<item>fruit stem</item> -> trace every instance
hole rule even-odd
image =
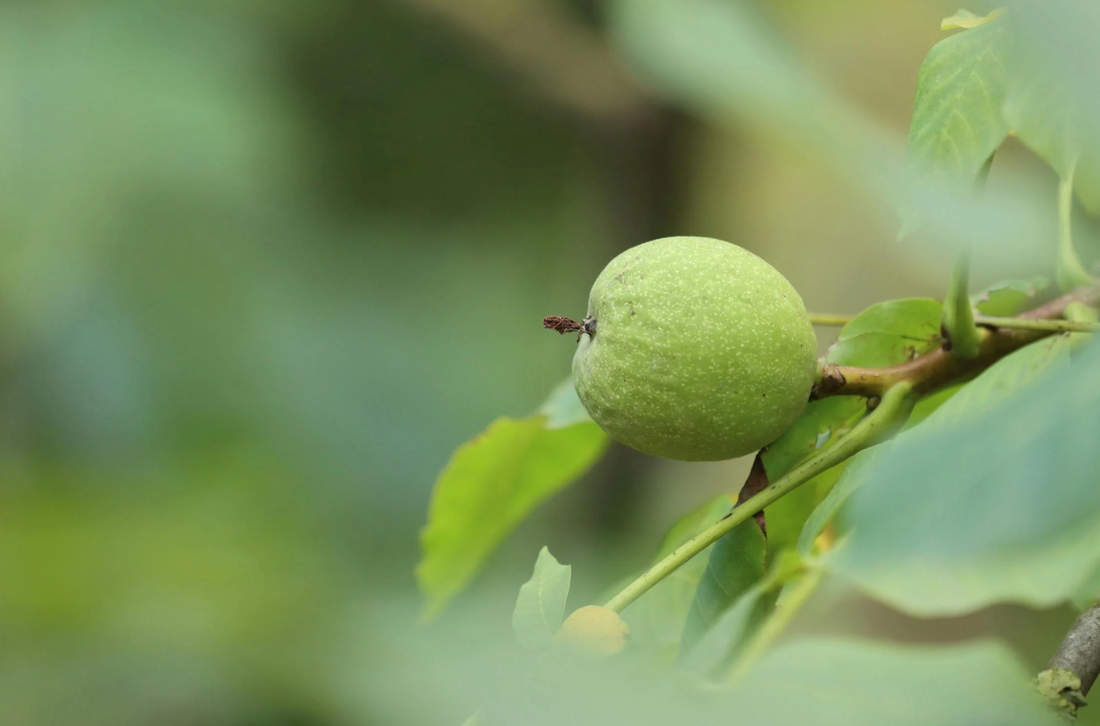
[[[543,328],[554,330],[563,335],[568,332],[577,332],[584,329],[583,325],[567,317],[561,316],[548,316],[543,319]]]
[[[701,532],[678,547],[644,573],[606,603],[605,608],[620,612],[655,585],[744,521],[814,477],[866,448],[887,438],[904,422],[916,400],[911,384],[903,380],[883,394],[880,404],[832,446],[812,455],[785,475],[759,493],[738,505],[724,518]]]

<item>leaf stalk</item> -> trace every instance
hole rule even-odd
[[[678,547],[632,582],[605,604],[606,608],[620,612],[658,583],[734,528],[758,512],[821,473],[868,447],[889,437],[907,418],[916,400],[911,384],[904,381],[884,392],[878,406],[833,446],[813,454],[792,470],[757,494],[735,507],[726,517],[707,528]]]

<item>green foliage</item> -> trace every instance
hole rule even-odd
[[[570,663],[565,667],[543,666],[525,681],[499,667],[486,675],[486,680],[509,683],[496,707],[485,709],[485,725],[521,723],[537,726],[568,723],[584,726],[612,723],[656,725],[669,723],[702,724],[737,722],[776,724],[818,723],[875,726],[887,723],[903,726],[957,726],[961,724],[1002,724],[1006,726],[1053,726],[1060,722],[1031,688],[1026,670],[1007,646],[987,640],[951,645],[903,645],[894,643],[805,637],[769,652],[742,680],[732,684],[714,682],[705,690],[685,688],[682,683],[657,681],[642,689],[636,686],[637,671],[624,663]]]
[[[1098,461],[1091,437],[1099,435],[1095,413],[1100,394],[1100,379],[1096,375],[1097,346],[1067,367],[1065,338],[1057,338],[1030,346],[1004,359],[965,388],[919,427],[903,435],[861,472],[868,483],[849,502],[843,519],[849,540],[827,559],[829,566],[859,587],[901,609],[921,615],[961,614],[1005,600],[1047,607],[1072,597],[1100,566],[1097,555],[1100,509],[1092,484]]]
[[[768,546],[767,540],[755,520],[749,519],[739,525],[713,545],[707,563],[705,573],[696,590],[683,631],[683,648],[691,648],[729,606],[749,590],[763,577]]]
[[[544,648],[549,646],[562,623],[570,585],[571,567],[560,564],[544,546],[538,556],[531,579],[521,586],[512,617],[513,630],[521,645],[530,648]]]
[[[455,445],[505,411],[530,411],[565,370],[574,342],[538,330],[547,311],[581,316],[590,282],[605,261],[649,235],[712,230],[779,264],[809,299],[852,311],[869,300],[944,290],[935,265],[973,244],[975,277],[1045,274],[1064,287],[1091,282],[1100,198],[1100,5],[1093,0],[1007,0],[1004,14],[956,13],[926,65],[909,154],[900,154],[898,116],[918,70],[910,51],[937,33],[927,5],[700,0],[313,2],[302,0],[101,1],[94,3],[0,3],[5,121],[0,127],[0,642],[0,723],[27,726],[354,724],[486,724],[1045,723],[1019,660],[1041,668],[1079,608],[1099,594],[1094,336],[1053,337],[923,396],[899,437],[833,467],[769,506],[767,554],[750,524],[665,577],[624,611],[633,632],[625,650],[593,663],[546,644],[564,610],[568,584],[585,597],[658,550],[641,532],[736,484],[727,468],[668,465],[618,451],[589,490],[559,498],[538,522],[518,525],[601,455],[607,442],[564,384],[534,416],[502,419],[457,452],[437,483],[420,575],[435,612],[483,569],[492,575],[435,623],[416,623],[421,600],[409,577],[430,487]],[[908,310],[878,321],[869,309],[829,352],[831,362],[873,366],[912,360],[938,345],[937,314]],[[840,442],[866,417],[867,401],[844,396],[818,401],[763,457],[773,480]],[[980,314],[1010,316],[1054,296],[1028,281],[1008,281],[974,297]],[[612,608],[588,606],[572,640],[606,654],[628,643]],[[659,547],[659,558],[730,511],[725,494],[681,518]],[[696,596],[722,614],[678,655]],[[923,235],[897,246],[887,228],[897,207],[920,223]],[[566,569],[538,551],[544,536],[575,565]],[[945,624],[898,611],[970,614]],[[1095,303],[1088,298],[1065,317],[1095,321]],[[981,155],[1008,128],[1003,158]],[[896,643],[960,638],[965,646]],[[905,164],[917,189],[903,196]],[[993,632],[1007,647],[974,641]]]
[[[570,387],[557,389],[541,412],[526,419],[499,418],[483,434],[458,449],[436,483],[427,524],[422,534],[423,557],[417,568],[417,580],[428,599],[426,615],[435,615],[468,582],[499,543],[540,503],[578,478],[603,453],[608,437],[581,413]]]
[[[1093,485],[1100,463],[1095,441],[1100,440],[1100,348],[1085,336],[979,331],[973,316],[1012,317],[1031,307],[1048,284],[1043,277],[1007,280],[970,295],[968,251],[956,267],[945,304],[926,298],[893,299],[870,306],[841,330],[822,361],[831,370],[890,368],[879,377],[865,375],[862,382],[891,381],[871,400],[843,394],[810,402],[798,419],[760,454],[771,486],[757,507],[798,479],[796,487],[766,506],[767,537],[752,519],[722,528],[730,498],[720,497],[680,518],[668,534],[652,567],[607,603],[607,615],[623,606],[637,640],[605,670],[542,673],[537,690],[570,695],[564,700],[524,702],[517,712],[524,723],[597,722],[709,722],[720,705],[735,702],[741,721],[824,723],[1055,723],[1009,651],[986,642],[940,648],[781,637],[822,583],[920,618],[968,614],[1005,602],[1042,609],[1095,597],[1100,575],[1100,495]],[[985,225],[989,208],[975,206],[999,146],[1013,133],[1053,168],[1061,181],[1057,210],[1061,233],[1056,278],[1063,288],[1095,283],[1076,256],[1070,230],[1075,192],[1089,211],[1097,209],[1097,147],[1079,85],[1043,48],[1021,7],[979,15],[964,9],[942,21],[942,29],[958,31],[933,46],[920,70],[905,157],[906,194],[897,196],[903,242],[934,240],[956,221],[969,229]],[[839,159],[864,185],[890,188],[891,169],[878,171],[879,137],[781,51],[778,43],[744,7],[715,0],[611,1],[608,25],[619,47],[656,92],[718,120],[732,118],[797,138],[825,159]],[[590,427],[568,391],[559,391],[540,417],[494,424],[481,452],[461,449],[437,490],[432,517],[445,521],[439,492],[476,491],[486,480],[513,481],[514,473],[496,474],[498,462],[509,459],[513,470],[547,458],[549,450],[511,441]],[[569,578],[545,550],[516,604],[517,632],[526,644],[545,646],[563,611]],[[528,502],[511,518],[479,513],[466,519],[467,563],[446,563],[454,584],[427,586],[441,605],[534,502]],[[644,668],[665,666],[678,651],[677,684],[706,685],[708,699],[687,699],[663,677],[640,689],[618,688],[638,652],[660,654]],[[834,452],[852,458],[816,470],[803,465],[844,441]],[[1092,302],[1065,308],[1068,319],[1096,319]],[[931,377],[919,379],[922,356],[939,349],[953,353],[925,358]],[[667,559],[681,544],[704,530],[694,545]],[[883,422],[883,436],[859,438]],[[425,535],[426,552],[443,549]],[[448,479],[469,469],[460,485]]]
[[[928,299],[906,299],[876,304],[862,313],[842,329],[828,356],[829,362],[869,366],[898,364],[930,349],[939,339],[940,302]],[[763,548],[758,554],[755,536],[745,522],[711,548],[707,572],[701,580],[684,631],[684,645],[691,647],[716,620],[763,576]],[[779,440],[769,446],[762,456],[769,480],[774,482],[814,452],[834,445],[866,412],[866,402],[853,397],[839,397],[810,402],[803,414]],[[796,547],[808,518],[826,497],[846,465],[842,463],[821,474],[765,509],[768,536],[762,545],[772,557]],[[758,625],[767,613],[767,607],[762,607],[746,627]],[[746,562],[754,562],[760,554],[761,568],[746,569]]]
[[[842,329],[827,356],[828,362],[858,366],[886,366],[900,364],[934,347],[939,339],[940,302],[930,299],[915,298],[877,303],[864,311]],[[802,417],[777,441],[768,448],[763,457],[769,480],[775,481],[812,453],[835,444],[866,412],[866,402],[853,397],[839,397],[810,402]],[[828,493],[846,465],[841,463],[766,509],[769,547],[776,552],[795,546],[808,517]]]
[[[1047,56],[1047,51],[1031,45],[1018,44],[1008,62],[1013,81],[1004,104],[1004,116],[1019,139],[1053,168],[1062,179],[1075,178],[1076,193],[1092,214],[1100,214],[1100,143],[1083,112],[1081,99],[1076,96],[1070,81]]]
[[[806,559],[815,555],[815,543],[840,509],[850,496],[867,481],[866,469],[874,459],[890,446],[892,442],[887,442],[861,452],[850,459],[835,484],[806,520],[797,544],[799,554]]]
[[[1006,280],[989,287],[971,296],[971,303],[981,315],[1007,317],[1016,315],[1027,307],[1039,293],[1047,288],[1049,282],[1044,276],[1035,278]]]
[[[910,298],[877,303],[868,308],[840,331],[835,344],[828,350],[827,361],[832,363],[870,367],[881,367],[900,364],[932,349],[939,342],[942,307],[940,301],[924,298]]]
[[[685,621],[692,606],[698,584],[707,567],[707,556],[699,555],[663,580],[642,598],[636,601],[624,610],[623,618],[631,627],[631,647],[654,647],[673,656],[678,652],[683,634]],[[678,546],[727,513],[731,505],[730,497],[722,495],[686,514],[670,529],[653,561],[655,563],[671,552]]]
[[[925,59],[918,76],[915,107],[910,127],[907,149],[907,169],[911,182],[918,187],[947,182],[955,189],[965,191],[970,188],[1011,128],[1002,111],[1008,82],[1005,68],[1009,30],[1004,20],[994,20],[953,35],[936,44]],[[902,227],[898,237],[904,238],[915,232],[919,225],[919,215],[913,210],[903,211]]]
[[[774,598],[768,592],[772,583],[762,580],[741,592],[698,639],[694,646],[689,648],[689,643],[685,641],[685,655],[680,666],[686,671],[708,676],[715,674],[737,656],[747,640],[774,607]]]
[[[808,640],[781,647],[758,664],[738,687],[741,693],[766,704],[766,714],[771,723],[797,723],[811,713],[817,723],[880,724],[923,726],[969,723],[1026,724],[1051,724],[1058,723],[1027,687],[1027,676],[1015,657],[1003,646],[989,642],[943,647],[907,647],[846,641]]]

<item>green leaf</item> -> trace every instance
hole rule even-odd
[[[899,436],[866,470],[867,483],[851,498],[840,519],[848,531],[847,539],[824,559],[829,567],[864,591],[900,609],[918,615],[955,615],[1007,600],[1045,608],[1074,596],[1100,567],[1100,488],[1095,487],[1100,455],[1100,347],[1093,345],[1066,363],[1066,338],[1059,335],[1024,348],[999,362],[966,387],[919,426]]]
[[[787,495],[765,510],[769,549],[774,552],[797,547],[798,543],[806,522],[822,501],[826,499],[845,470],[848,462],[844,462],[822,473]]]
[[[726,609],[763,577],[767,550],[767,540],[754,519],[750,518],[736,527],[716,542],[711,548],[705,571],[697,587],[683,629],[682,646],[689,649],[712,626]]]
[[[987,23],[997,18],[1005,12],[1005,8],[998,8],[983,16],[977,15],[969,10],[963,9],[958,10],[954,15],[944,18],[941,22],[941,30],[964,29],[974,28]]]
[[[925,420],[933,413],[941,407],[964,387],[965,383],[958,383],[946,387],[920,399],[914,407],[908,420],[902,428],[903,431],[912,428]]]
[[[1035,342],[1007,356],[989,368],[973,381],[965,386],[926,420],[926,425],[936,425],[943,422],[964,419],[992,407],[1029,385],[1042,375],[1060,371],[1068,367],[1070,350],[1069,337],[1062,335],[1055,335]]]
[[[669,649],[674,657],[683,633],[685,620],[689,612],[698,583],[707,566],[709,548],[678,569],[625,609],[622,615],[631,628],[631,647],[650,646]],[[722,495],[686,514],[671,528],[654,560],[659,561],[678,546],[729,512],[732,502],[729,496]]]
[[[759,582],[737,597],[735,602],[722,613],[714,624],[685,654],[681,667],[687,671],[702,674],[712,674],[735,657],[751,632],[767,617],[768,612],[774,605],[775,597],[768,594],[769,583]]]
[[[855,424],[866,410],[866,403],[856,397],[838,396],[810,402],[803,413],[787,431],[761,455],[770,481],[775,481],[813,453],[833,443]]]
[[[560,564],[544,546],[537,557],[532,576],[520,589],[512,617],[513,630],[521,645],[530,648],[542,648],[550,646],[556,633],[563,621],[566,602],[570,587],[571,567]]]
[[[867,308],[841,329],[837,340],[845,341],[867,333],[879,333],[925,340],[938,335],[942,307],[940,301],[930,298],[904,298],[877,303]]]
[[[866,413],[866,405],[862,398],[839,396],[811,402],[806,411],[779,440],[770,446],[762,455],[769,481],[775,481],[816,451],[830,447],[854,425]],[[775,553],[795,545],[806,519],[831,488],[844,468],[841,464],[817,476],[765,509],[769,549]]]
[[[836,342],[829,349],[827,355],[828,362],[846,365],[869,366],[888,366],[903,363],[938,346],[942,305],[938,300],[923,298],[910,298],[883,302],[871,306],[842,329]]]
[[[577,395],[571,377],[561,382],[555,387],[538,411],[546,417],[546,427],[550,429],[566,428],[573,425],[590,422],[591,419]]]
[[[888,441],[858,453],[850,459],[836,483],[807,519],[797,542],[797,550],[802,557],[809,558],[814,554],[816,540],[824,531],[826,527],[849,497],[866,482],[867,470],[870,462],[892,443]]]
[[[748,709],[758,722],[773,724],[827,724],[911,726],[957,726],[961,724],[997,724],[1001,726],[1053,726],[1061,722],[1036,695],[1026,670],[1006,646],[993,642],[975,642],[949,646],[903,645],[832,639],[805,639],[777,647],[750,670],[731,696],[734,702],[762,704]]]
[[[429,617],[437,613],[473,577],[489,554],[540,503],[575,480],[595,462],[606,448],[607,436],[593,423],[583,423],[561,428],[548,428],[546,416],[538,415],[525,419],[500,418],[487,431],[458,449],[437,481],[429,509],[428,523],[421,535],[423,557],[416,570],[418,583],[428,599],[425,614]]]
[[[971,296],[971,302],[981,315],[999,317],[1012,317],[1026,309],[1039,292],[1043,291],[1049,284],[1049,280],[1042,276],[1026,279],[1010,279],[995,284]]]
[[[1011,130],[1003,112],[1007,83],[1005,61],[1010,39],[1005,20],[986,23],[944,39],[935,45],[927,55],[918,75],[915,107],[911,122],[906,150],[907,176],[916,189],[936,184],[956,189],[961,194],[970,193],[984,166]],[[904,239],[920,225],[916,209],[903,207],[900,239]]]
[[[1021,142],[1046,162],[1064,179],[1074,176],[1074,192],[1092,214],[1100,214],[1100,146],[1092,132],[1095,127],[1081,106],[1074,89],[1061,71],[1048,58],[1049,49],[1018,43],[1010,62],[1011,83],[1004,102],[1004,113],[1007,121]]]

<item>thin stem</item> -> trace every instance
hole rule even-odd
[[[1081,321],[1047,320],[1058,323],[1057,330],[1049,330],[1047,325],[1033,325],[1040,320],[1062,318],[1068,306],[1076,301],[1094,307],[1100,299],[1100,287],[1083,287],[1025,313],[1012,320],[1026,320],[1025,327],[1016,328],[983,326],[978,329],[979,345],[978,355],[973,360],[963,360],[953,356],[941,346],[917,358],[895,366],[880,368],[870,368],[823,364],[820,378],[812,394],[815,399],[835,395],[877,396],[902,381],[909,381],[915,391],[923,395],[947,385],[975,375],[1010,353],[1055,332],[1081,331]]]
[[[809,313],[808,316],[811,324],[820,326],[831,327],[843,327],[855,319],[855,315],[845,315],[821,313]]]
[[[814,477],[891,434],[896,427],[906,419],[915,401],[909,383],[903,382],[884,393],[878,406],[833,446],[812,455],[784,476],[732,510],[730,514],[683,544],[653,566],[606,603],[606,607],[619,613],[659,582],[741,523]]]
[[[977,325],[987,327],[1054,332],[1100,332],[1100,323],[1080,321],[1036,319],[1013,317],[1001,317],[976,315],[973,320]],[[851,322],[856,316],[824,314],[817,314],[811,313],[809,317],[812,324],[820,326],[841,327]]]
[[[772,615],[763,623],[758,631],[729,669],[727,676],[728,680],[737,680],[770,648],[809,599],[824,577],[824,570],[819,567],[808,569],[802,577],[790,585],[791,589],[778,603]]]
[[[1059,241],[1056,277],[1060,287],[1067,289],[1080,285],[1092,284],[1093,280],[1079,258],[1074,247],[1072,237],[1072,213],[1074,178],[1077,160],[1075,160],[1064,178],[1059,182],[1058,197]]]
[[[973,309],[971,305],[968,286],[969,282],[970,251],[966,250],[959,255],[952,272],[949,290],[943,305],[942,325],[946,338],[944,347],[949,349],[952,355],[963,360],[971,360],[978,356],[980,340],[979,332],[975,324]]]
[[[975,322],[982,326],[1007,328],[1011,329],[1069,333],[1081,333],[1100,332],[1100,323],[1089,321],[1029,319],[1025,318],[1008,318],[989,316],[975,316]]]

